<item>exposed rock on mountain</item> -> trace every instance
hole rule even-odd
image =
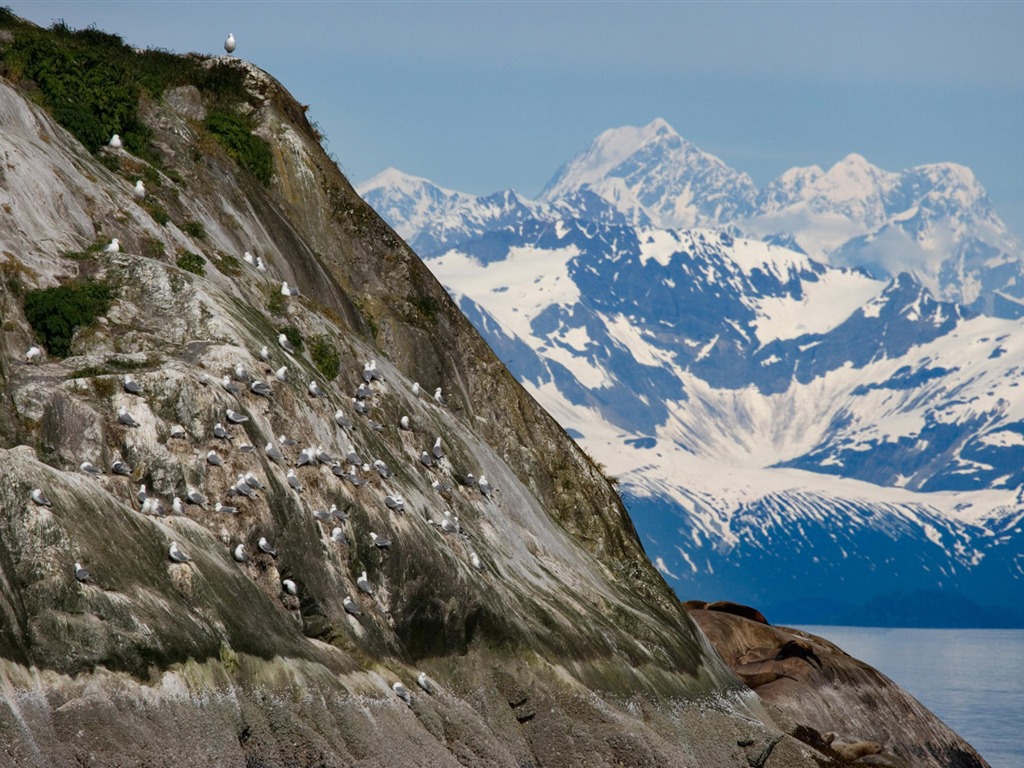
[[[245,62],[133,51],[100,31],[37,30],[4,13],[0,94],[0,237],[3,328],[0,376],[5,403],[0,424],[0,651],[5,759],[13,765],[459,765],[816,766],[826,753],[790,734],[728,668],[645,557],[626,511],[600,470],[514,380],[409,248],[365,204],[323,152],[298,103],[270,76]],[[89,73],[84,99],[114,85],[120,111],[50,102]],[[123,124],[124,147],[100,146]],[[935,718],[919,712],[923,740]],[[145,178],[146,198],[132,196],[137,178]]]

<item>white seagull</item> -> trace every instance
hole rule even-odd
[[[268,541],[265,537],[261,537],[259,540],[257,545],[259,550],[264,553],[276,558],[277,554],[276,550],[270,545]]]
[[[247,552],[246,552],[244,543],[240,543],[233,549],[232,556],[236,562],[243,563],[247,562],[249,558]]]
[[[118,133],[114,133],[108,143],[108,146],[115,149],[119,149],[123,148],[123,143],[121,138]]]
[[[107,253],[116,253],[120,252],[120,244],[118,238],[113,238],[109,244],[102,250]]]
[[[409,705],[411,700],[411,696],[409,692],[401,682],[395,682],[392,687],[397,696]]]
[[[118,422],[123,425],[131,427],[139,427],[139,424],[128,411],[125,406],[120,406],[118,409],[117,416]]]
[[[287,297],[291,297],[299,295],[298,289],[294,287],[290,287],[287,281],[283,281],[281,288],[281,295]]]
[[[278,343],[281,348],[289,354],[293,354],[295,350],[285,334],[281,333],[278,337]]]
[[[343,601],[344,609],[350,614],[358,616],[363,613],[356,603],[350,596],[346,595]]]
[[[125,374],[123,378],[123,388],[125,392],[132,394],[140,394],[143,390],[141,385],[129,374]]]
[[[275,378],[279,381],[283,383],[287,383],[288,379],[288,370],[287,366],[282,366],[275,371]]]
[[[133,196],[137,201],[141,201],[145,199],[146,195],[146,191],[144,183],[141,179],[136,181],[133,191]]]
[[[298,590],[296,583],[290,579],[283,579],[282,582],[282,587],[285,593],[291,596],[297,596]]]
[[[206,455],[206,459],[208,463],[214,466],[223,466],[223,460],[221,456],[214,450],[210,450]]]
[[[432,453],[435,459],[439,459],[443,457],[443,452],[441,444],[442,442],[442,437],[437,437],[432,449]]]
[[[417,683],[421,689],[429,694],[433,694],[436,692],[436,688],[432,680],[427,677],[426,673],[421,671],[417,678]]]
[[[174,541],[170,545],[168,553],[172,562],[179,563],[187,563],[192,559],[185,553],[179,549],[178,542]]]
[[[37,346],[33,345],[27,350],[26,355],[26,362],[30,364],[35,362],[40,359],[42,354],[41,349]]]
[[[93,464],[89,461],[85,461],[81,463],[79,468],[82,473],[89,475],[98,475],[103,474],[103,470]]]
[[[84,583],[90,580],[90,572],[79,562],[75,562],[74,567],[75,576],[78,581]]]
[[[38,505],[42,506],[51,507],[52,503],[40,488],[36,488],[31,493],[31,500]]]
[[[229,33],[224,43],[224,47],[227,53],[231,54],[235,51],[236,47],[236,41],[233,33]]]
[[[373,588],[367,577],[367,573],[365,569],[357,580],[357,586],[359,590],[367,594],[373,595]]]

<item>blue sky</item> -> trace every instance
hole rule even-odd
[[[764,184],[792,165],[830,165],[852,151],[891,171],[929,162],[952,161],[971,167],[1012,229],[1024,237],[1024,44],[1024,3],[824,2],[290,2],[13,2],[5,0],[15,12],[45,26],[61,18],[74,28],[94,24],[138,46],[218,53],[228,30],[239,40],[236,54],[264,67],[306,104],[344,170],[356,184],[389,165],[466,192],[487,193],[510,186],[529,196],[536,195],[557,169],[604,129],[664,117],[686,138]]]

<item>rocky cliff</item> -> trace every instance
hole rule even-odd
[[[515,382],[407,246],[363,203],[321,147],[303,109],[272,77],[245,62],[133,51],[100,31],[40,30],[0,13],[0,153],[0,349],[0,657],[2,764],[115,766],[552,765],[807,766],[844,763],[740,682],[649,564],[615,491],[597,467]],[[907,710],[922,745],[948,733],[930,714]],[[120,128],[123,148],[104,145]]]

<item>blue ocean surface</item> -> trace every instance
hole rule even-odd
[[[1024,764],[1024,739],[1020,730],[1024,720],[1024,630],[872,628],[866,627],[804,626],[804,630],[829,640],[851,655],[873,666],[914,696],[968,742],[995,768],[1021,768]]]

